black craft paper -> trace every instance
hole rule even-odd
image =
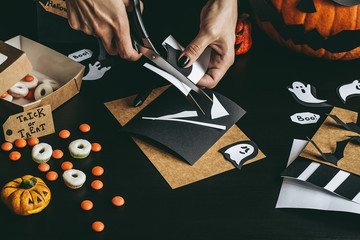
[[[211,120],[210,113],[211,106],[210,102],[196,94],[192,93],[201,106],[208,114],[204,116],[200,112],[198,117],[185,118],[183,119],[222,125],[226,125],[226,130],[222,130],[186,123],[166,121],[145,120],[141,117],[157,117],[187,111],[196,110],[176,88],[172,86],[140,112],[128,123],[121,130],[137,136],[144,137],[145,140],[150,139],[164,146],[166,150],[170,150],[182,158],[191,165],[192,165],[209,149],[220,139],[223,134],[245,114],[245,111],[235,103],[227,98],[211,90],[206,90],[210,97],[214,92],[218,99],[229,113],[230,115],[222,118]]]

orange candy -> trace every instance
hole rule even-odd
[[[104,173],[104,169],[103,168],[99,166],[95,166],[92,170],[92,174],[95,176],[100,176]]]
[[[21,157],[21,156],[20,152],[16,151],[14,151],[9,154],[9,158],[13,161],[16,161],[20,159]]]
[[[13,148],[13,144],[8,142],[6,142],[1,145],[1,149],[4,151],[9,151]]]
[[[65,171],[73,168],[73,164],[71,162],[65,161],[67,162],[63,162],[61,165],[61,168]]]
[[[30,146],[34,146],[38,144],[39,144],[39,139],[36,137],[32,137],[28,139],[28,145]]]
[[[90,130],[90,126],[87,124],[81,124],[79,127],[80,131],[83,132],[89,132]]]
[[[1,98],[5,98],[8,94],[8,92],[4,92],[6,93],[3,93],[0,97]]]
[[[112,203],[116,206],[120,206],[124,205],[125,201],[124,200],[121,196],[116,196],[112,199]]]
[[[100,232],[104,230],[104,225],[103,223],[99,221],[95,221],[92,225],[92,229],[97,232]]]
[[[27,144],[26,140],[22,139],[17,139],[15,142],[15,146],[19,148],[24,148]]]
[[[91,144],[92,148],[92,151],[95,152],[99,152],[101,149],[101,145],[98,143],[93,143]]]
[[[34,77],[30,75],[26,75],[28,76],[25,76],[24,80],[27,82],[30,82],[34,80]]]
[[[50,167],[49,164],[45,163],[42,163],[38,165],[38,169],[42,172],[46,172],[49,171]]]
[[[59,137],[65,139],[69,137],[70,136],[70,132],[67,130],[63,130],[59,132]]]
[[[63,152],[61,150],[57,149],[53,151],[52,156],[53,158],[58,159],[62,158],[63,156]]]
[[[27,95],[24,97],[29,100],[33,100],[34,98],[34,91],[33,90],[29,90]]]
[[[82,209],[87,211],[92,209],[93,207],[93,203],[89,200],[84,200],[83,202],[82,200],[81,207]]]
[[[102,181],[98,180],[94,180],[91,184],[91,187],[96,190],[100,190],[103,186],[103,185]]]
[[[56,179],[57,181],[58,175],[55,171],[51,171],[46,174],[46,178],[50,181],[55,181]]]

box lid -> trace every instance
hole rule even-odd
[[[24,52],[20,50],[1,41],[0,42],[0,96],[15,84],[15,83],[19,81],[24,77],[32,70],[32,66],[29,60]]]

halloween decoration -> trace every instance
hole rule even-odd
[[[355,59],[360,57],[360,23],[358,16],[360,1],[356,0],[285,0],[281,1],[273,0],[253,0],[249,1],[256,13],[257,21],[262,29],[273,39],[283,45],[293,50],[310,56],[335,60],[348,60]]]
[[[251,23],[249,20],[250,15],[246,13],[243,13],[240,17],[237,24],[236,29],[235,51],[235,55],[240,55],[245,53],[249,51],[252,45],[251,28]]]
[[[15,179],[4,186],[1,191],[1,199],[7,206],[10,210],[19,215],[28,215],[40,212],[49,204],[51,198],[51,194],[50,190],[44,182],[40,178],[34,177],[30,175],[27,175],[20,178]]]
[[[316,91],[315,87],[305,83],[297,81],[293,82],[291,87],[287,87],[293,97],[296,101],[302,105],[309,107],[327,107],[331,106],[331,105],[324,103],[328,100],[322,100],[317,98],[316,95]]]
[[[257,156],[258,152],[258,148],[256,144],[252,141],[240,141],[225,147],[219,150],[224,156],[226,160],[230,161],[234,166],[240,170],[244,163],[252,159]]]
[[[347,123],[345,123],[339,118],[336,115],[330,114],[327,115],[332,118],[336,123],[340,125],[347,130],[350,131],[360,134],[360,118],[357,118],[357,122],[355,123],[351,122]]]
[[[359,96],[360,94],[360,85],[359,80],[354,80],[353,82],[339,86],[337,89],[337,93],[343,103],[345,104],[347,100],[348,99],[355,96]]]

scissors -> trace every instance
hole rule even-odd
[[[205,98],[211,102],[213,101],[204,91],[197,86],[179,71],[160,55],[153,45],[148,35],[143,23],[141,15],[140,4],[140,0],[133,0],[133,7],[134,7],[132,15],[133,19],[129,19],[131,31],[131,36],[133,44],[134,49],[143,55],[160,68],[173,76],[193,90],[195,92]],[[205,113],[198,103],[191,94],[190,91],[188,95],[183,94],[193,106],[203,114],[205,115]]]

